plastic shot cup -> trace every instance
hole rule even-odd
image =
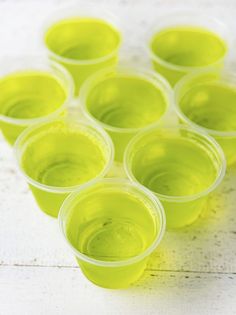
[[[40,124],[29,128],[22,133],[18,139],[15,146],[17,159],[20,169],[25,177],[34,196],[41,210],[50,216],[57,217],[61,205],[68,194],[87,183],[95,181],[100,177],[105,176],[109,169],[113,161],[113,145],[111,140],[105,131],[97,127],[86,124],[82,122],[63,119],[59,119]]]
[[[175,90],[175,102],[177,113],[181,122],[198,129],[206,132],[217,140],[224,152],[227,160],[227,164],[230,165],[236,162],[236,75],[230,71],[226,70],[220,72],[213,70],[202,71],[188,75],[177,84]]]
[[[228,46],[230,41],[228,31],[225,25],[216,19],[210,17],[196,12],[176,13],[161,18],[152,30],[152,35],[149,37],[148,50],[154,69],[165,77],[172,86],[182,77],[186,74],[193,71],[210,67],[214,67],[219,69],[223,66],[225,57],[228,51]]]
[[[63,67],[55,63],[43,58],[34,56],[14,57],[4,57],[0,61],[0,127],[4,137],[11,144],[13,144],[21,132],[27,127],[37,123],[63,115],[73,95],[73,82],[71,77]]]
[[[44,42],[48,51],[50,58],[66,67],[73,77],[75,85],[75,94],[78,94],[81,85],[88,76],[102,68],[115,65],[118,60],[118,53],[121,42],[121,35],[116,25],[116,20],[114,16],[109,13],[92,8],[81,9],[75,8],[69,8],[56,11],[46,24],[44,31]]]
[[[139,134],[132,139],[126,150],[124,164],[126,172],[130,180],[140,183],[154,193],[160,200],[164,206],[168,228],[179,228],[190,224],[196,220],[202,211],[209,195],[221,182],[225,173],[226,164],[223,152],[221,148],[214,139],[205,134],[189,129],[183,126],[174,126],[176,127],[154,128]]]
[[[130,183],[128,180],[120,179],[103,179],[94,184],[90,184],[85,187],[80,189],[69,196],[63,204],[59,214],[59,221],[62,232],[67,242],[74,253],[84,275],[92,282],[102,287],[115,289],[127,287],[139,279],[145,268],[150,254],[155,250],[162,238],[165,228],[165,216],[163,208],[158,199],[146,189],[142,189],[140,185]]]
[[[140,69],[135,69],[119,67],[103,69],[87,79],[81,89],[79,101],[85,116],[89,119],[96,122],[106,130],[110,135],[113,141],[115,148],[115,160],[121,162],[123,159],[123,154],[126,147],[131,138],[141,130],[153,125],[162,123],[164,119],[170,111],[173,101],[173,97],[171,88],[166,80],[152,71]]]

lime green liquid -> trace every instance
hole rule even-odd
[[[140,77],[140,78],[129,76],[118,76],[106,79],[96,85],[90,92],[87,101],[87,108],[92,115],[98,120],[113,127],[128,128],[139,128],[144,127],[154,122],[159,120],[166,110],[167,106],[167,101],[162,91],[152,83]]]
[[[118,58],[118,54],[117,54],[121,39],[120,33],[111,25],[100,19],[92,18],[84,18],[73,18],[60,21],[51,26],[45,34],[45,43],[49,50],[55,54],[50,56],[54,60],[62,64],[70,73],[74,79],[75,87],[75,94],[78,95],[80,87],[89,76],[102,68],[114,66],[117,62]]]
[[[26,72],[21,72],[10,75],[0,80],[0,115],[18,119],[29,119],[46,116],[60,108],[66,100],[67,95],[65,90],[55,77],[47,73],[32,71],[28,71]]]
[[[75,249],[79,252],[76,256],[81,269],[88,279],[97,285],[108,288],[121,288],[126,287],[137,280],[143,272],[146,266],[148,256],[140,257],[135,257],[141,254],[154,243],[161,231],[163,222],[156,203],[140,190],[126,181],[101,181],[80,191],[64,204],[60,218],[66,238]],[[134,257],[138,260],[127,263],[126,260]],[[89,258],[95,259],[92,261],[88,261]],[[81,254],[87,257],[82,258]]]
[[[39,137],[36,136],[26,148],[22,156],[22,166],[28,176],[29,176],[38,182],[53,187],[68,187],[81,184],[91,179],[99,174],[105,166],[105,156],[100,145],[97,144],[95,139],[82,132],[71,131],[60,129],[55,126],[55,131],[52,126],[52,129],[41,133]]]
[[[168,62],[174,65],[194,67],[205,66],[215,63],[225,55],[227,51],[226,43],[216,34],[204,28],[198,27],[189,27],[179,26],[165,29],[162,31],[157,33],[153,38],[151,44],[152,51],[159,57]]]
[[[128,162],[130,171],[139,183],[145,186],[158,195],[163,205],[165,210],[168,228],[179,228],[190,224],[196,220],[202,211],[207,199],[207,195],[191,200],[170,199],[170,197],[181,197],[192,196],[202,192],[211,187],[216,180],[219,172],[220,164],[217,154],[212,147],[212,145],[183,130],[173,134],[166,129],[166,130],[151,133],[146,135],[137,142],[130,153],[129,162]]]
[[[85,254],[96,259],[114,261],[122,259],[122,260],[136,255],[143,251],[145,247],[145,240],[142,236],[142,230],[137,226],[133,222],[129,221],[124,222],[123,220],[107,218],[100,218],[89,223],[84,229],[81,234],[80,239],[80,250]]]
[[[208,188],[215,181],[217,174],[217,170],[212,160],[211,156],[198,145],[191,141],[177,138],[170,139],[155,139],[147,141],[147,144],[144,143],[140,144],[140,149],[137,154],[135,154],[132,164],[132,171],[138,181],[156,193],[168,196],[190,196],[198,193]]]
[[[120,35],[111,25],[99,19],[93,18],[74,18],[63,20],[53,25],[47,32],[45,37],[45,41],[48,48],[56,54],[69,59],[78,60],[90,60],[100,58],[110,54],[116,49],[120,41]]]
[[[206,128],[219,131],[236,131],[236,88],[232,88],[222,83],[212,82],[214,83],[200,83],[193,87],[188,91],[185,94],[180,101],[180,107],[184,114],[191,120],[197,124]]]
[[[115,191],[111,190],[112,191],[96,193],[85,198],[77,205],[76,210],[67,227],[68,238],[75,248],[84,254],[98,260],[111,261],[118,261],[127,259],[137,255],[144,251],[150,244],[155,236],[156,231],[152,216],[148,214],[148,210],[144,203],[128,193]]]

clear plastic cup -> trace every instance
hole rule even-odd
[[[63,8],[54,12],[52,16],[48,18],[44,31],[44,43],[47,49],[50,58],[66,67],[73,77],[75,85],[75,93],[77,96],[81,85],[88,76],[102,68],[115,65],[118,60],[118,53],[121,42],[121,35],[117,27],[116,18],[111,14],[95,7],[79,8],[81,7],[73,7],[71,8]]]
[[[41,57],[37,56],[12,56],[10,57],[5,57],[0,60],[0,113],[0,128],[6,140],[11,144],[13,144],[21,132],[27,127],[37,123],[63,115],[73,95],[73,82],[71,77],[64,68],[57,64]]]
[[[158,21],[152,29],[152,33],[149,37],[148,50],[154,69],[165,77],[172,86],[187,73],[197,70],[212,67],[219,69],[223,66],[230,42],[231,41],[227,27],[222,23],[216,19],[208,16],[199,12],[185,11],[187,12],[176,12],[159,18]]]
[[[133,184],[125,179],[104,179],[80,189],[69,196],[63,204],[59,214],[59,223],[64,237],[74,253],[84,275],[92,282],[102,287],[115,289],[127,287],[139,279],[145,269],[148,258],[158,245],[162,238],[165,230],[165,216],[163,208],[158,199],[150,192],[139,185]]]
[[[41,210],[50,216],[57,217],[61,205],[68,194],[87,183],[96,181],[97,179],[105,176],[111,167],[113,160],[113,145],[111,140],[104,130],[96,126],[89,125],[83,122],[64,119],[59,119],[36,125],[29,128],[23,132],[17,140],[15,147],[17,160],[21,171],[25,177],[34,196]]]
[[[201,71],[190,74],[185,77],[176,85],[175,92],[175,101],[177,113],[181,122],[205,132],[214,137],[221,146],[225,154],[227,160],[227,164],[230,165],[236,162],[236,74],[226,69],[220,73],[212,69],[205,71]]]
[[[142,69],[118,67],[112,67],[100,71],[88,78],[82,87],[80,92],[79,103],[82,107],[83,112],[86,117],[102,126],[110,135],[113,141],[115,148],[115,160],[121,162],[123,159],[123,154],[126,147],[131,138],[141,130],[151,126],[162,123],[171,110],[173,99],[172,90],[168,83],[165,79],[151,71]]]
[[[159,198],[163,205],[165,210],[168,228],[179,228],[190,224],[196,220],[202,211],[209,195],[221,182],[225,173],[226,164],[223,152],[221,148],[214,139],[204,134],[187,128],[183,126],[174,126],[176,127],[154,128],[139,134],[133,138],[129,144],[125,153],[124,167],[130,180],[137,182],[148,188]]]

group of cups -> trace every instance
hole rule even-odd
[[[221,23],[208,17],[193,15],[175,15],[158,20],[158,26],[153,30],[147,46],[156,72],[145,69],[123,68],[117,65],[121,35],[112,18],[102,15],[99,10],[84,14],[63,10],[61,14],[54,14],[54,21],[45,29],[44,40],[50,58],[16,58],[4,59],[1,65],[0,94],[0,124],[3,135],[9,143],[14,144],[18,163],[40,208],[50,216],[58,217],[62,232],[86,277],[99,286],[110,288],[124,288],[137,280],[144,271],[148,258],[162,239],[166,223],[168,228],[180,228],[195,221],[204,208],[208,196],[221,182],[225,174],[226,160],[229,165],[236,161],[236,76],[222,69],[229,45],[227,31]],[[114,161],[122,164],[129,179],[107,178]],[[174,103],[180,124],[165,126]],[[71,103],[83,118],[77,119],[66,113]]]

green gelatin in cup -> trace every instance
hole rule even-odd
[[[74,199],[70,196],[72,202],[67,209],[67,199],[60,214],[60,219],[63,220],[63,228],[66,238],[78,254],[76,258],[82,270],[88,279],[98,285],[109,288],[122,288],[128,286],[139,278],[143,272],[147,261],[147,256],[143,257],[131,263],[127,261],[141,255],[154,243],[163,228],[163,222],[158,215],[158,211],[145,194],[130,183],[125,181],[116,182],[110,179],[102,181],[79,192],[74,194]]]
[[[223,64],[223,59],[227,52],[227,45],[225,41],[215,33],[205,28],[192,26],[178,26],[166,28],[154,35],[151,41],[150,46],[153,56],[153,65],[156,71],[163,75],[169,81],[171,85],[174,85],[183,75],[200,67],[215,66],[220,68]]]
[[[196,145],[190,141],[183,140],[176,138],[175,139],[153,140],[157,143],[151,142],[141,148],[133,163],[132,170],[138,181],[151,190],[162,195],[175,196],[190,196],[198,193],[206,189],[215,181],[217,174],[216,168],[207,152],[203,151],[201,147]]]
[[[104,166],[105,161],[104,156],[99,147],[97,147],[95,143],[84,134],[77,134],[71,137],[66,136],[64,137],[60,134],[54,134],[50,135],[46,134],[39,140],[31,143],[26,149],[22,158],[22,165],[26,173],[30,175],[35,180],[41,183],[49,186],[64,187],[72,186],[81,184],[93,178]],[[76,152],[72,152],[75,150],[68,150],[67,146],[75,147],[78,142],[80,146]],[[52,144],[57,142],[59,147],[56,146]],[[68,151],[72,151],[70,155]],[[41,149],[44,152],[40,153]],[[51,149],[49,146],[51,143]]]
[[[179,107],[185,116],[190,120],[199,126],[206,128],[222,146],[226,155],[229,165],[236,160],[236,85],[232,86],[229,84],[222,82],[216,82],[199,82],[193,86],[184,94],[179,103]],[[214,131],[219,132],[224,132],[223,137],[219,134],[214,134]],[[230,136],[231,131],[234,135]]]
[[[178,228],[190,224],[196,220],[201,213],[210,191],[215,187],[216,183],[222,179],[224,172],[224,165],[223,154],[217,144],[214,140],[183,127],[172,128],[154,129],[138,135],[131,141],[126,151],[125,162],[126,171],[129,178],[138,182],[149,189],[156,194],[163,204],[166,213],[167,221],[167,227],[172,228]]]
[[[167,105],[165,96],[161,90],[157,88],[154,84],[144,79],[130,76],[118,76],[116,77],[107,79],[97,85],[91,92],[87,101],[87,108],[89,111],[96,119],[105,124],[113,127],[124,128],[142,128],[153,123],[154,122],[159,120],[166,110]]]
[[[27,177],[32,191],[41,209],[46,213],[52,216],[56,217],[62,202],[69,193],[84,184],[100,176],[107,164],[111,154],[109,144],[104,141],[101,135],[97,134],[92,127],[75,123],[68,123],[60,120],[42,124],[34,129],[28,136],[23,134],[17,145],[21,150],[19,160],[20,166],[23,172]]]
[[[146,232],[141,225],[136,223],[137,219],[135,221],[135,211],[140,216],[139,220],[142,220],[141,216],[147,211],[145,205],[140,202],[130,195],[121,192],[111,191],[108,193],[103,193],[93,196],[92,202],[90,203],[87,198],[80,204],[77,211],[82,211],[90,213],[96,208],[97,204],[102,205],[106,204],[100,216],[82,225],[75,235],[77,220],[75,216],[68,227],[68,236],[70,240],[77,249],[88,256],[99,260],[112,261],[124,260],[137,255],[146,249],[155,234],[151,216],[150,217],[150,229],[146,226]],[[131,213],[134,219],[130,218],[126,220],[120,215],[121,209],[123,213],[126,213],[128,218]]]
[[[56,77],[45,72],[29,71],[21,72],[11,74],[5,77],[0,80],[0,126],[4,136],[10,144],[14,143],[17,137],[28,125],[33,119],[46,117],[51,114],[59,110],[65,102],[67,98],[67,93],[63,86]],[[25,121],[25,123],[16,123],[19,121]]]
[[[80,86],[88,76],[102,68],[115,65],[117,63],[118,53],[118,49],[120,44],[121,38],[120,34],[117,29],[107,22],[99,18],[77,17],[72,18],[68,18],[57,22],[50,27],[47,31],[44,38],[46,46],[49,49],[51,58],[66,67],[74,79],[76,95],[78,94]]]
[[[168,111],[170,106],[170,98],[171,90],[168,83],[151,72],[134,71],[127,69],[120,69],[108,69],[101,71],[90,78],[86,81],[81,90],[81,102],[86,114],[90,119],[94,120],[102,126],[110,135],[113,141],[115,148],[115,160],[122,161],[125,148],[132,137],[141,130],[155,123],[160,123],[161,120]]]
[[[191,88],[182,98],[180,103],[180,107],[185,115],[192,121],[199,125],[212,130],[221,131],[236,131],[236,87],[232,88],[222,83],[206,83],[201,84],[199,82],[196,86]]]

